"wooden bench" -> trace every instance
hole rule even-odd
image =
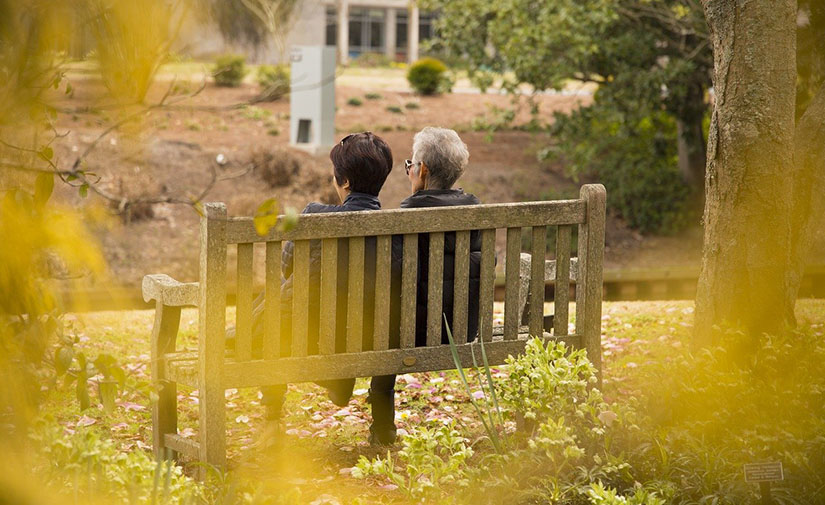
[[[219,467],[225,465],[225,389],[451,369],[455,367],[449,346],[442,344],[442,282],[428,283],[427,347],[415,347],[416,279],[418,233],[429,233],[429,278],[442,278],[444,233],[456,233],[454,334],[462,364],[470,365],[472,343],[467,343],[467,321],[470,230],[480,230],[482,244],[480,290],[479,331],[491,366],[521,352],[529,335],[563,341],[574,347],[583,347],[599,371],[602,365],[600,344],[605,205],[605,191],[602,185],[584,185],[577,200],[302,215],[294,228],[286,232],[273,230],[263,237],[256,233],[252,218],[228,217],[223,203],[206,204],[200,226],[200,283],[180,283],[165,275],[147,275],[143,281],[143,299],[157,302],[151,346],[152,379],[159,392],[153,408],[153,442],[157,456],[167,455],[167,448],[186,459],[196,459]],[[294,241],[294,274],[291,357],[279,357],[281,254],[284,241]],[[322,249],[320,297],[322,305],[318,355],[307,355],[310,240],[320,240]],[[568,333],[569,289],[555,289],[553,335],[543,332],[544,284],[548,273],[558,286],[569,286],[571,278],[571,238],[573,226],[578,226],[578,261],[574,265],[576,286],[575,333]],[[262,359],[252,359],[253,247],[265,248],[265,302]],[[375,291],[374,350],[362,351],[365,237],[376,237]],[[346,353],[335,353],[337,247],[340,238],[349,240]],[[392,235],[403,235],[401,294],[400,348],[388,348]],[[196,441],[177,434],[177,384],[199,390],[199,433]],[[494,327],[493,310],[496,229],[506,229],[504,326]],[[227,283],[227,248],[237,247],[236,341],[234,351],[225,350]],[[181,310],[185,306],[199,307],[198,350],[178,351],[176,342]],[[531,235],[530,257],[545,258],[547,233],[556,233],[555,262],[522,260],[522,234]],[[532,309],[521,319],[528,292]]]

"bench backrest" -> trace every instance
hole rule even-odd
[[[226,314],[227,247],[237,245],[236,339],[234,360],[242,363],[252,361],[253,248],[265,247],[265,294],[263,360],[277,360],[280,355],[280,275],[282,246],[287,241],[294,241],[294,263],[291,357],[300,358],[308,355],[308,330],[310,240],[320,240],[322,249],[318,354],[335,354],[337,249],[339,238],[349,241],[346,354],[362,352],[365,237],[375,237],[375,310],[373,348],[377,351],[389,348],[389,318],[392,235],[403,235],[400,340],[401,349],[414,348],[418,233],[429,233],[429,278],[442,278],[445,233],[456,233],[453,334],[458,345],[467,342],[468,281],[471,231],[479,230],[482,242],[479,305],[479,336],[486,341],[492,340],[496,229],[506,229],[503,340],[515,340],[519,337],[521,318],[519,301],[522,236],[530,236],[532,261],[530,276],[531,310],[528,327],[530,335],[542,335],[545,273],[544,261],[547,233],[555,233],[556,286],[569,286],[572,227],[578,227],[578,268],[575,333],[595,364],[600,368],[600,333],[605,191],[602,185],[585,185],[579,199],[571,200],[468,206],[301,215],[295,227],[287,232],[274,229],[264,236],[257,235],[252,218],[227,218],[225,205],[218,203],[206,204],[201,224],[200,277],[200,347],[202,374],[219,373],[224,361]],[[442,345],[442,282],[428,282],[427,347]],[[568,336],[568,289],[555,289],[555,336]]]

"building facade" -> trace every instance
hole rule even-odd
[[[285,38],[286,46],[299,45],[328,45],[337,47],[338,62],[344,64],[364,53],[380,53],[395,61],[416,61],[420,55],[420,43],[433,36],[433,15],[420,10],[413,0],[305,0],[300,3],[291,29]]]

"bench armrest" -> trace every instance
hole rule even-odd
[[[148,302],[152,300],[156,300],[167,306],[198,306],[199,286],[197,282],[187,283],[182,283],[164,274],[153,274],[144,276],[142,283],[142,291],[144,301]]]

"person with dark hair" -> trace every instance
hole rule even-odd
[[[332,183],[341,201],[341,205],[331,205],[313,202],[305,207],[301,214],[379,210],[381,205],[377,197],[392,168],[393,162],[391,150],[385,141],[371,132],[349,134],[333,147],[330,153],[333,169]],[[280,347],[282,356],[290,356],[292,327],[291,320],[293,293],[293,264],[294,244],[286,241],[282,254],[281,316]],[[310,249],[308,350],[311,355],[318,352],[320,305],[321,244],[319,240],[310,241]],[[347,288],[348,239],[340,239],[338,245],[338,257],[336,329],[336,352],[344,352],[341,344],[345,344]],[[286,385],[262,387],[268,431],[277,430],[283,405]],[[328,390],[330,398],[336,405],[343,406],[347,404],[352,394],[355,378],[318,383]],[[265,296],[263,292],[256,301],[253,313],[253,341],[261,343],[263,332],[263,314]],[[367,238],[365,245],[365,276],[374,275],[375,263],[375,238]],[[372,340],[374,303],[366,303],[364,309],[364,338]],[[365,282],[365,301],[374,301],[374,282]]]

